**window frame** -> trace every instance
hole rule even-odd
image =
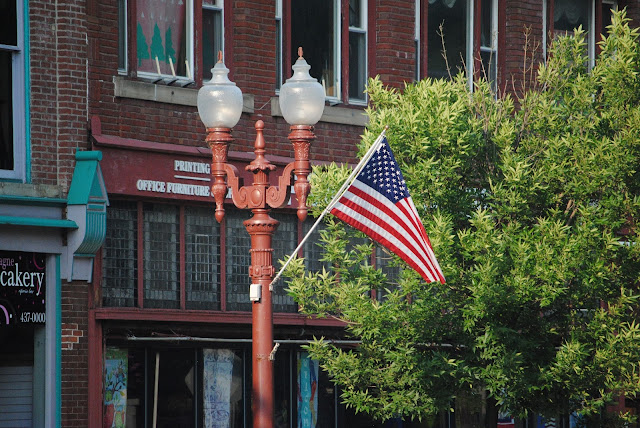
[[[414,81],[419,81],[421,78],[421,59],[422,55],[421,42],[421,0],[415,0],[414,3],[414,53],[415,57],[414,74]]]
[[[185,36],[186,44],[185,51],[188,64],[186,71],[188,76],[184,76],[145,71],[139,71],[136,60],[137,56],[137,0],[127,0],[127,16],[124,18],[127,23],[127,51],[128,63],[130,66],[129,72],[135,77],[156,83],[163,82],[167,83],[180,82],[185,85],[195,81],[195,64],[196,60],[195,55],[196,35],[200,36],[199,32],[202,32],[202,23],[196,24],[196,3],[202,7],[202,0],[183,0],[185,3]],[[197,13],[201,21],[202,14]],[[199,49],[200,58],[202,54],[201,49]],[[197,26],[200,31],[195,31]]]
[[[126,75],[129,69],[129,56],[128,52],[129,46],[129,20],[127,19],[128,15],[129,0],[117,0],[118,14],[118,74],[122,75]],[[124,67],[120,67],[120,61],[123,60]],[[122,44],[122,53],[120,50],[120,44]]]
[[[461,0],[465,2],[466,10],[465,21],[466,25],[465,40],[465,69],[469,89],[473,92],[475,79],[481,76],[481,65],[479,60],[481,52],[488,51],[493,51],[493,56],[495,63],[496,73],[495,88],[497,88],[500,81],[500,74],[504,67],[504,59],[499,53],[505,49],[504,42],[504,34],[506,29],[505,0]],[[429,58],[431,54],[428,49],[429,43],[429,30],[428,26],[429,0],[415,0],[415,12],[416,44],[417,48],[416,59],[417,76],[420,78],[429,77]],[[481,46],[482,1],[489,1],[493,4],[491,8],[492,18],[492,38],[492,46]]]
[[[200,27],[200,39],[201,41],[204,34],[204,10],[216,11],[220,12],[221,22],[222,27],[220,30],[220,35],[221,49],[224,57],[226,53],[225,44],[226,44],[225,29],[225,0],[212,0],[213,4],[214,5],[204,4],[204,1],[200,0],[202,12],[201,17],[202,17]],[[202,63],[201,72],[202,78],[204,81],[204,75],[206,71],[204,67],[204,45],[202,44],[199,50],[199,56],[198,63]],[[214,51],[214,59],[217,55]],[[193,79],[193,70],[192,72],[192,81]],[[194,36],[195,38],[195,31]]]
[[[491,2],[491,13],[490,46],[482,45],[482,37],[478,37],[479,53],[481,59],[483,53],[489,53],[491,59],[490,64],[493,63],[495,65],[496,75],[494,76],[495,80],[491,84],[494,91],[497,89],[497,85],[499,69],[499,48],[498,44],[499,22],[499,15],[498,0],[480,0]],[[487,64],[482,64],[480,69],[476,71],[480,76],[484,75],[487,79],[491,80],[491,69],[487,70]],[[482,8],[478,11],[480,26],[478,32],[482,33]]]
[[[284,49],[283,36],[284,32],[283,17],[283,0],[276,0],[275,9],[276,39],[276,57],[275,84],[276,94],[279,94],[280,89],[284,81],[283,77]]]
[[[589,69],[595,66],[596,55],[598,51],[597,43],[597,39],[603,31],[602,24],[602,19],[601,12],[598,11],[598,7],[607,4],[613,5],[617,8],[618,4],[618,0],[587,0],[589,9],[588,14],[588,23],[589,27],[587,31],[587,50]],[[543,0],[542,8],[543,16],[543,32],[542,36],[543,54],[545,61],[548,55],[549,33],[555,38],[555,25],[554,20],[555,0]]]
[[[350,43],[350,38],[352,33],[361,35],[364,40],[364,70],[357,70],[362,74],[365,81],[365,88],[366,86],[366,80],[368,76],[368,67],[369,59],[368,50],[369,46],[368,41],[368,0],[354,0],[360,2],[360,17],[361,27],[351,27],[349,20],[351,19],[347,18],[348,30],[348,43]],[[350,90],[347,90],[346,96],[350,105],[366,105],[368,101],[368,97],[367,94],[363,94],[362,98],[352,98],[349,94]],[[352,71],[349,67],[347,81],[351,77]],[[348,64],[351,58],[348,54]],[[346,0],[349,2],[352,0]]]
[[[336,78],[336,96],[325,96],[325,100],[331,105],[341,104],[357,106],[366,106],[368,100],[362,100],[350,98],[348,93],[349,67],[348,42],[350,30],[348,19],[349,0],[331,0],[334,8],[333,18],[334,34],[333,47],[334,71]],[[276,82],[280,77],[282,84],[291,74],[291,67],[297,58],[292,57],[291,22],[294,19],[291,6],[292,0],[279,0],[276,4],[276,15],[278,11],[277,6],[281,7],[282,38],[281,57],[282,65],[281,70],[282,76],[276,76]],[[375,74],[375,63],[371,62],[371,52],[375,47],[375,36],[368,29],[376,26],[372,23],[375,18],[372,10],[373,4],[370,0],[360,0],[365,12],[362,21],[365,40],[365,81],[371,74]],[[275,92],[279,93],[277,87]]]
[[[27,83],[28,57],[25,46],[26,16],[25,18],[24,4],[23,0],[10,0],[15,1],[16,9],[16,45],[10,45],[0,44],[0,52],[9,52],[11,56],[12,88],[11,118],[13,126],[12,135],[13,169],[0,169],[0,179],[14,181],[23,182],[27,181],[27,169],[26,165],[27,149],[27,96]]]

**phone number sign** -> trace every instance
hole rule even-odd
[[[44,254],[37,253],[15,252],[0,251],[0,325],[15,324],[44,324],[46,320],[45,288],[46,280],[46,259]]]

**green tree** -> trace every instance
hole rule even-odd
[[[169,57],[173,61],[174,67],[178,68],[177,67],[176,58],[176,53],[173,47],[172,32],[171,27],[168,27],[165,33],[165,46],[166,44],[165,53],[165,59],[168,64],[169,62]]]
[[[138,66],[140,66],[143,59],[150,59],[149,53],[149,49],[142,27],[140,23],[138,23],[137,28],[137,52]]]
[[[154,31],[153,33],[151,47],[150,47],[152,59],[158,58],[158,61],[168,61],[165,56],[165,50],[163,46],[162,39],[159,28],[157,22],[154,25]]]
[[[426,284],[407,267],[396,280],[369,265],[372,246],[350,246],[358,233],[333,218],[328,218],[321,239],[324,250],[322,261],[332,266],[329,271],[305,272],[301,259],[291,264],[289,290],[305,314],[345,320],[346,334],[361,341],[356,350],[345,350],[318,339],[308,349],[341,388],[344,403],[384,421],[392,417],[421,418],[449,408],[453,398],[486,393],[501,407],[521,416],[533,413],[551,416],[576,412],[587,422],[601,419],[606,406],[622,394],[633,398],[640,390],[640,330],[637,323],[640,250],[637,222],[640,217],[638,169],[640,162],[640,48],[637,29],[631,29],[624,12],[616,14],[594,69],[589,69],[584,31],[577,29],[572,36],[555,39],[547,63],[539,65],[535,82],[515,100],[509,95],[496,97],[487,81],[478,81],[471,93],[463,75],[450,81],[428,79],[406,86],[402,92],[387,88],[376,78],[368,83],[370,123],[361,141],[362,153],[387,124],[387,134],[448,282]],[[317,216],[349,173],[348,167],[332,165],[314,169],[311,201]],[[387,289],[384,301],[372,300],[370,290]]]

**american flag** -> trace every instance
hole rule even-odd
[[[428,237],[406,186],[405,181],[385,136],[380,143],[353,182],[331,208],[330,213],[364,233],[399,256],[421,275],[428,282],[445,282],[444,276],[434,254]]]

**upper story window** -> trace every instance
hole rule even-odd
[[[133,0],[136,4],[136,68],[139,75],[149,74],[181,77],[191,79],[190,71],[193,70],[193,4],[191,0],[180,0],[173,2],[165,2],[154,0]]]
[[[310,74],[317,79],[323,85],[327,97],[331,99],[339,99],[341,95],[341,83],[340,66],[341,62],[340,51],[341,42],[340,13],[340,0],[290,0],[291,10],[291,43],[290,50],[293,61],[297,58],[297,50],[300,45],[304,48],[304,57],[311,67]]]
[[[323,85],[328,100],[334,102],[347,101],[353,104],[366,104],[365,88],[368,75],[367,40],[367,25],[368,19],[367,0],[277,0],[276,5],[276,88],[279,88],[290,69],[286,64],[296,62],[298,47],[302,46],[304,50],[304,57],[311,66],[310,74]],[[284,28],[290,28],[290,37],[281,37]],[[341,21],[343,14],[346,22]]]
[[[364,91],[366,86],[367,72],[367,4],[365,0],[349,0],[349,98],[350,102],[366,102],[366,98]]]
[[[434,78],[444,78],[455,75],[462,71],[466,71],[467,75],[471,76],[472,64],[472,27],[473,21],[472,4],[471,0],[437,0],[429,1],[427,13],[428,20],[427,35],[428,48],[427,75]]]
[[[599,7],[596,0],[545,0],[544,5],[545,9],[549,9],[549,22],[550,30],[554,36],[572,33],[576,28],[580,27],[586,32],[585,37],[587,45],[589,61],[589,65],[593,67],[595,63],[597,39],[598,33],[606,33],[606,27],[611,24],[611,20],[613,11],[617,10],[617,1],[613,0],[601,0]],[[545,48],[547,44],[546,36],[547,31],[545,30],[543,36]]]
[[[118,70],[122,75],[131,72],[142,78],[157,81],[189,83],[200,78],[208,81],[211,77],[211,70],[217,61],[217,53],[224,50],[225,41],[224,36],[224,0],[118,0]],[[200,8],[202,13],[194,13]],[[195,20],[196,15],[202,19]]]
[[[464,71],[469,78],[469,83],[471,88],[472,77],[476,71],[485,76],[495,84],[498,73],[498,0],[429,0],[427,6],[427,76],[435,78],[447,78]],[[480,40],[474,40],[475,28],[479,30]],[[419,17],[416,17],[416,26],[419,26]],[[476,62],[479,57],[482,62]]]
[[[25,67],[24,48],[22,0],[8,0],[0,3],[0,67],[0,179],[10,179],[24,181],[25,177],[25,155],[26,147],[25,124]]]
[[[203,0],[202,19],[202,47],[203,69],[203,80],[211,80],[211,70],[217,61],[217,53],[224,50],[224,43],[223,24],[224,20],[223,9],[223,0]]]

